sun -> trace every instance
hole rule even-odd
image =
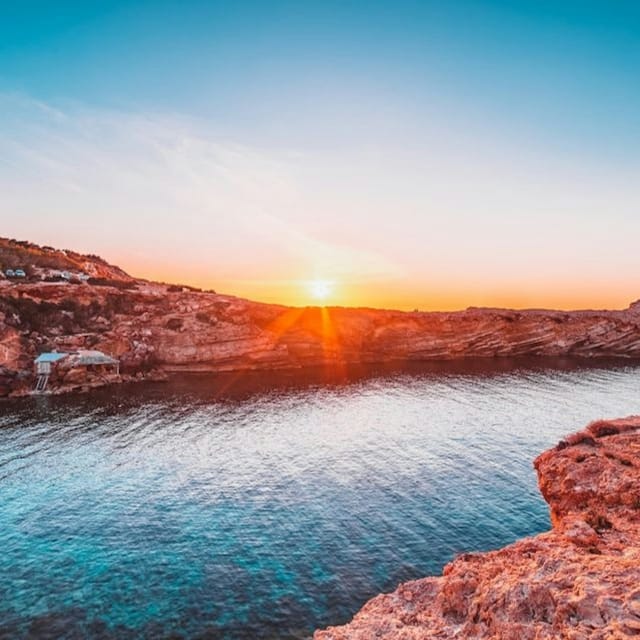
[[[329,297],[333,290],[334,284],[327,280],[320,279],[316,279],[308,282],[309,291],[312,297],[317,300],[325,300]]]

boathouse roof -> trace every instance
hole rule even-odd
[[[74,353],[73,364],[76,366],[101,365],[115,365],[119,364],[119,361],[107,355],[100,351],[92,350],[82,350],[75,354]]]
[[[35,363],[53,363],[58,361],[68,356],[68,353],[58,352],[46,352],[41,354],[35,359]]]

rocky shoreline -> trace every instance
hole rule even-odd
[[[638,637],[640,633],[640,416],[592,423],[584,430],[568,437],[535,460],[540,489],[550,508],[552,530],[489,553],[470,553],[460,556],[444,568],[442,576],[422,579],[400,585],[395,592],[379,596],[368,602],[348,625],[315,632],[314,640],[398,640],[457,639],[474,640],[499,638],[503,640],[608,640]]]
[[[33,360],[41,351],[97,349],[120,360],[123,379],[134,381],[160,377],[173,372],[218,372],[223,371],[300,369],[306,367],[339,367],[359,364],[507,357],[640,358],[640,305],[634,304],[621,311],[576,311],[473,309],[457,312],[407,312],[367,309],[303,307],[295,308],[253,302],[233,297],[133,279],[127,288],[101,284],[38,283],[0,284],[0,397],[22,395],[33,389]],[[86,389],[87,385],[61,385],[55,391]]]
[[[99,350],[119,360],[121,376],[116,379],[59,380],[50,392],[80,391],[115,382],[159,379],[171,373],[195,372],[299,370],[308,367],[325,367],[339,371],[342,367],[395,362],[427,362],[476,358],[640,358],[640,303],[632,303],[627,310],[569,311],[474,308],[456,312],[407,312],[365,308],[309,307],[298,308],[260,303],[185,286],[138,280],[100,258],[0,238],[0,258],[14,266],[24,265],[28,278],[0,280],[0,398],[30,394],[35,380],[32,362],[39,353],[53,351]]]

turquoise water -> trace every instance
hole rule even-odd
[[[596,418],[638,413],[640,371],[632,367],[582,368],[565,363],[562,369],[462,366],[365,373],[337,383],[312,378],[195,378],[178,383],[120,388],[82,397],[39,398],[0,405],[0,638],[170,638],[263,639],[308,638],[314,628],[347,621],[367,599],[406,580],[437,572],[459,551],[495,548],[548,527],[547,508],[538,493],[531,459],[565,434]]]

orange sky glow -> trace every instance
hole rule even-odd
[[[633,278],[618,281],[612,286],[609,282],[592,280],[578,284],[569,280],[550,282],[522,282],[512,288],[474,286],[470,283],[457,282],[429,289],[418,282],[404,281],[373,283],[332,282],[331,290],[323,298],[315,295],[313,289],[314,278],[272,283],[274,284],[245,282],[232,279],[225,281],[197,275],[185,274],[184,283],[258,301],[295,306],[339,306],[431,311],[464,309],[470,306],[484,306],[511,308],[597,309],[601,308],[622,309],[640,297],[640,290]],[[132,264],[129,270],[150,279],[165,282],[174,282],[175,271]]]

